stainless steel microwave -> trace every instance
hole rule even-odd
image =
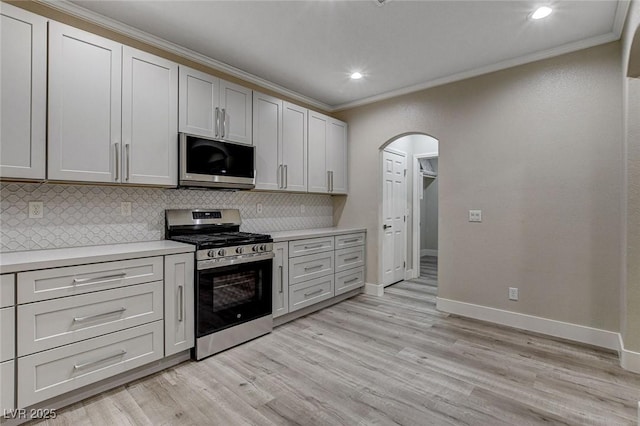
[[[232,143],[181,133],[179,143],[180,160],[179,165],[179,185],[183,187],[207,187],[223,189],[251,189],[255,187],[255,147],[250,145]]]

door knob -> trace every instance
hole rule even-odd
[[[383,225],[383,229],[385,230],[392,227],[391,225],[385,225],[387,224]]]

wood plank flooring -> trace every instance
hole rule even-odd
[[[419,279],[388,287],[383,298],[360,295],[334,306],[279,327],[271,334],[199,362],[188,362],[61,410],[56,419],[40,423],[52,425],[246,425],[524,425],[535,424],[612,425],[635,424],[640,393],[640,376],[621,370],[615,354],[595,348],[440,313],[434,308],[437,289],[437,258],[422,258],[423,273]]]

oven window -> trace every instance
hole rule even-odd
[[[187,136],[186,143],[186,163],[187,173],[192,174],[213,175],[237,177],[254,178],[254,146],[244,145],[199,138],[191,136]]]
[[[197,333],[198,337],[270,314],[272,304],[271,297],[272,261],[268,260],[225,267],[197,271],[197,296],[196,311]]]

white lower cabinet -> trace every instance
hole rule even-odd
[[[335,295],[337,296],[347,292],[364,286],[364,267],[359,268],[345,271],[341,272],[336,272],[335,277]]]
[[[329,274],[333,274],[334,270],[334,252],[332,251],[293,258],[289,260],[289,280],[290,284],[295,284]]]
[[[290,286],[289,289],[289,311],[291,312],[311,305],[329,299],[334,296],[334,275],[333,274],[314,279]]]
[[[288,248],[288,242],[275,243],[273,249],[275,256],[273,262],[272,296],[273,303],[272,308],[273,318],[276,318],[289,312],[289,292],[288,267],[289,263]]]
[[[14,358],[15,354],[15,307],[0,308],[0,363]]]
[[[151,323],[54,349],[18,358],[18,406],[25,407],[101,380],[159,359],[163,357],[163,321]]]
[[[15,408],[15,396],[14,392],[15,382],[15,362],[12,360],[0,363],[0,413],[4,413],[4,412]]]
[[[18,336],[18,357],[87,339],[92,337],[163,319],[163,281],[149,283],[82,295],[27,304],[18,306],[18,322],[21,326],[21,331]]]
[[[191,348],[195,345],[194,292],[194,257],[192,253],[165,256],[165,280],[164,284],[165,298],[165,357]]]

